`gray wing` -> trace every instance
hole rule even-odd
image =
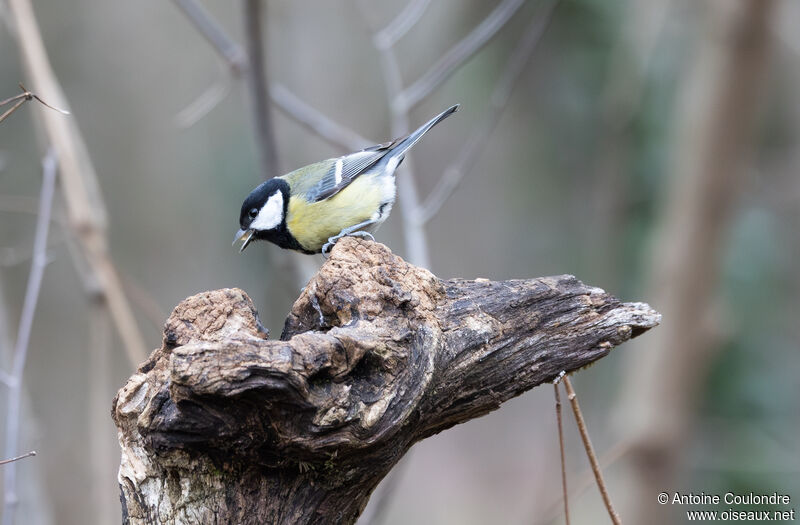
[[[338,193],[360,175],[366,172],[386,155],[394,143],[389,143],[368,148],[362,151],[343,156],[337,159],[331,159],[330,167],[322,178],[307,193],[308,198],[312,203],[327,199]]]

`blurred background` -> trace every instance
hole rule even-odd
[[[29,101],[0,124],[0,402],[4,456],[39,451],[3,470],[4,523],[119,523],[116,432],[110,417],[111,399],[147,351],[160,345],[161,326],[172,307],[189,294],[224,287],[243,287],[276,338],[294,298],[323,258],[289,254],[266,242],[240,253],[230,246],[243,197],[265,177],[392,138],[457,102],[463,107],[415,148],[401,169],[399,205],[375,238],[442,278],[523,278],[568,273],[630,301],[647,301],[664,315],[663,324],[573,377],[612,498],[626,523],[683,523],[685,507],[655,504],[658,492],[783,493],[800,502],[800,347],[800,177],[800,31],[800,4],[791,0],[494,0],[362,1],[282,0],[204,1],[205,14],[192,2],[32,1],[49,60],[64,96],[29,54],[34,36],[23,25],[29,0],[0,0],[0,100],[19,94],[19,81],[53,105],[72,110],[68,118]],[[377,490],[360,523],[406,524],[563,523],[553,389],[545,384],[486,416],[417,444]],[[37,307],[24,306],[33,253],[45,152],[54,141],[59,152],[86,147],[72,166],[61,166]],[[605,514],[571,415],[564,413],[572,523],[603,523]],[[245,55],[261,29],[264,71],[274,103],[267,107]],[[34,313],[22,376],[18,341],[26,310]],[[195,22],[214,20],[225,36],[212,46]]]

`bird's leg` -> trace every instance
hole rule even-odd
[[[334,244],[343,237],[348,236],[356,236],[366,238],[368,238],[373,241],[375,240],[372,234],[366,231],[358,231],[362,228],[378,222],[374,219],[370,219],[346,228],[345,228],[338,234],[329,238],[327,243],[323,245],[321,252],[327,258]]]

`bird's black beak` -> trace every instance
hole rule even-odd
[[[244,242],[240,248],[240,254],[247,247],[253,238],[255,230],[251,229],[243,230],[245,229],[239,229],[236,234],[233,243],[234,246],[238,240],[239,241],[241,240]]]

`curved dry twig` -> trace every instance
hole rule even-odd
[[[58,155],[60,187],[63,193],[70,229],[74,232],[83,256],[97,286],[95,291],[104,298],[118,331],[131,364],[135,366],[147,356],[147,348],[132,311],[120,284],[114,265],[109,253],[106,224],[107,216],[95,170],[81,133],[73,119],[56,118],[52,112],[40,112],[39,116],[48,139]],[[67,99],[52,68],[30,0],[9,0],[10,13],[18,29],[19,49],[36,91],[43,92],[60,107],[68,107]]]
[[[175,116],[175,122],[178,127],[183,128],[189,128],[205,117],[225,99],[231,91],[228,77],[216,82],[210,86],[200,95]]]
[[[195,0],[172,0],[189,19],[198,31],[222,57],[236,77],[244,74],[248,67],[247,55],[240,45],[230,38],[224,30],[200,3]]]
[[[47,243],[58,165],[55,150],[51,148],[43,162],[43,179],[39,203],[39,212],[35,231],[33,256],[13,353],[12,366],[9,376],[6,416],[5,457],[12,458],[17,455],[20,427],[20,418],[22,395],[22,380],[28,352],[33,323],[44,271],[48,261],[47,250]],[[16,489],[16,466],[13,458],[3,471],[4,482],[3,523],[12,523],[15,509],[18,499]]]
[[[621,525],[621,520],[614,507],[604,481],[599,462],[593,446],[581,411],[579,405],[576,394],[572,386],[569,376],[564,376],[563,382],[568,395],[568,399],[571,404],[578,428],[599,490],[611,520],[614,525]]]
[[[69,111],[55,107],[47,103],[38,96],[25,88],[22,83],[17,84],[23,92],[17,95],[8,98],[0,102],[0,107],[8,104],[12,102],[16,102],[13,106],[3,113],[0,117],[0,123],[2,122],[26,102],[31,100],[35,100],[50,109],[58,112],[64,115],[70,115]]]
[[[465,37],[450,49],[424,74],[420,78],[400,92],[392,101],[393,111],[401,113],[409,111],[424,99],[472,56],[494,37],[524,3],[524,0],[503,0],[488,16]]]
[[[463,145],[456,159],[444,172],[416,215],[418,221],[425,223],[433,218],[456,189],[469,169],[474,164],[487,143],[509,101],[512,92],[525,66],[549,24],[554,10],[559,0],[553,0],[542,8],[540,12],[535,13],[531,22],[520,38],[490,96],[487,115],[479,126],[475,128]]]
[[[398,16],[393,19],[388,25],[374,34],[373,39],[374,45],[380,49],[386,49],[391,47],[405,35],[421,18],[430,4],[431,0],[411,0],[406,5]]]
[[[357,150],[373,143],[373,141],[365,140],[358,134],[341,124],[336,122],[300,99],[284,86],[278,83],[270,83],[269,88],[269,98],[281,112],[321,138],[335,146],[347,151]],[[243,77],[248,68],[247,54],[241,46],[227,35],[222,28],[196,0],[173,0],[181,9],[196,29],[201,33],[230,68],[234,79]],[[188,110],[188,106],[181,114]]]
[[[562,482],[562,493],[565,521],[565,525],[570,525],[567,478],[565,459],[565,450],[562,417],[562,408],[558,384],[563,376],[559,376],[553,384],[554,387],[555,405],[560,455],[560,462]]]
[[[262,0],[244,0],[244,29],[246,41],[248,66],[246,77],[253,112],[253,122],[262,175],[264,179],[272,177],[278,174],[277,148],[275,143],[272,120],[269,103],[267,71],[264,62],[264,43],[261,18],[262,8]]]
[[[29,457],[36,456],[37,452],[33,450],[19,456],[3,460],[0,460],[0,465],[4,465],[18,461]]]
[[[399,178],[397,186],[407,255],[408,259],[414,264],[425,267],[430,267],[430,263],[427,236],[422,223],[415,219],[420,200],[417,188],[412,159],[407,156],[402,166],[403,176]],[[373,35],[373,43],[378,54],[388,100],[392,108],[391,115],[391,129],[393,137],[399,137],[409,133],[408,111],[404,108],[397,108],[390,103],[397,98],[403,90],[403,82],[396,55],[392,46],[382,48],[377,43],[377,39]],[[361,1],[362,13],[367,14],[369,5],[367,1]],[[405,16],[403,11],[398,17]],[[389,27],[396,23],[390,22]]]
[[[345,151],[356,151],[378,142],[364,137],[352,130],[336,122],[320,111],[316,109],[294,94],[290,89],[279,83],[273,83],[270,88],[270,96],[272,101],[281,112],[305,128],[331,144],[340,148]]]

